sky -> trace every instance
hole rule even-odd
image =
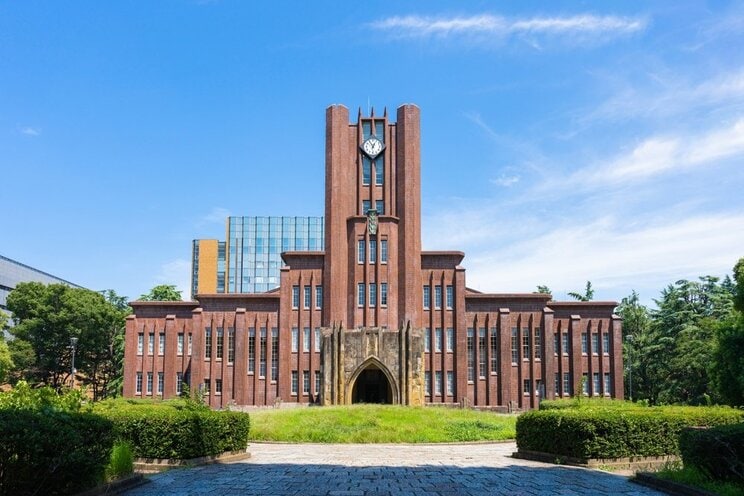
[[[365,113],[415,102],[421,109],[422,237],[424,250],[463,250],[468,286],[485,292],[530,292],[546,284],[558,300],[592,282],[596,299],[618,301],[635,289],[649,305],[664,287],[678,279],[729,275],[744,246],[744,3],[683,1],[525,2],[444,2],[435,0],[399,2],[266,2],[174,0],[157,2],[0,2],[0,254],[94,290],[111,289],[133,300],[157,284],[176,284],[188,298],[192,238],[224,238],[227,215],[323,215],[325,108],[337,102]]]

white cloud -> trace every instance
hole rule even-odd
[[[41,129],[39,128],[32,127],[28,126],[24,126],[19,128],[20,133],[21,133],[28,136],[39,136],[41,133]]]
[[[167,284],[174,285],[181,293],[184,300],[190,299],[191,287],[190,283],[191,277],[191,261],[183,259],[175,259],[162,265],[156,279],[156,284]]]
[[[520,178],[518,175],[513,175],[501,174],[499,177],[491,180],[491,183],[501,186],[506,187],[510,187],[519,182]]]
[[[608,36],[628,34],[644,30],[647,25],[646,19],[612,16],[598,16],[586,14],[567,17],[554,17],[510,18],[488,14],[482,14],[468,17],[434,17],[413,15],[409,16],[394,16],[371,23],[372,28],[387,32],[398,38],[406,37],[411,38],[463,36],[484,36],[504,38],[514,35]]]
[[[215,223],[217,224],[224,225],[227,217],[232,213],[227,209],[220,207],[213,207],[209,213],[205,215],[200,218],[200,224],[211,224]]]

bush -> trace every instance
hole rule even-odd
[[[712,479],[733,482],[744,485],[744,424],[722,426],[708,429],[686,429],[681,432],[679,445],[685,467],[693,467],[699,470]]]
[[[540,410],[575,409],[580,408],[584,409],[589,408],[611,408],[628,409],[643,408],[647,406],[638,403],[634,403],[627,401],[608,398],[580,397],[551,400],[541,400],[539,407]]]
[[[635,456],[659,456],[679,454],[678,436],[684,428],[692,426],[712,426],[736,423],[744,420],[744,411],[721,407],[652,407],[646,408],[612,408],[608,409],[586,408],[533,411],[522,414],[517,420],[517,444],[520,449],[543,452],[583,459],[594,458],[617,458]]]
[[[88,413],[75,413],[49,410],[39,411],[7,408],[0,410],[0,495],[33,494],[47,494],[52,495],[73,494],[93,486],[102,481],[114,441],[111,422],[99,416]]]
[[[133,473],[133,455],[129,443],[124,441],[118,441],[114,446],[111,454],[108,466],[106,468],[106,476],[108,480],[116,479]]]
[[[250,422],[248,414],[239,412],[215,411],[204,408],[193,408],[182,402],[160,402],[154,403],[117,401],[96,406],[96,411],[112,421],[117,439],[128,442],[135,457],[186,459],[210,455],[216,455],[226,451],[242,450],[247,447]]]
[[[61,393],[50,387],[46,386],[39,388],[31,388],[26,381],[19,381],[14,388],[9,391],[0,394],[0,409],[19,409],[39,411],[46,410],[52,410],[70,412],[77,412],[82,410],[85,399],[85,391],[80,389],[65,390]]]

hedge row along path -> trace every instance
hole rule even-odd
[[[580,468],[566,467],[510,458],[516,447],[514,443],[461,444],[457,445],[297,444],[272,444],[250,443],[252,458],[242,462],[175,470],[152,476],[152,482],[125,493],[131,496],[206,494],[211,495],[317,495],[336,496],[449,495],[480,496],[494,494],[525,495],[659,495],[663,494],[632,483],[624,476]]]

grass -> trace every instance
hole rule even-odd
[[[307,442],[318,443],[424,443],[509,440],[515,438],[516,416],[458,409],[423,407],[411,407],[387,405],[355,405],[345,406],[252,411],[250,439],[256,441]]]
[[[106,468],[106,477],[108,480],[112,480],[126,476],[133,473],[133,457],[130,445],[126,442],[119,441],[113,447],[108,466]]]
[[[682,467],[680,463],[675,466],[671,466],[653,474],[659,478],[676,482],[708,491],[714,494],[722,496],[741,496],[744,492],[743,486],[728,482],[715,481],[710,479],[694,467]]]

